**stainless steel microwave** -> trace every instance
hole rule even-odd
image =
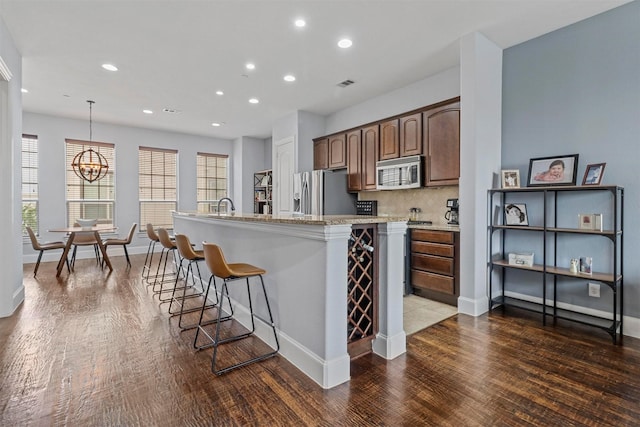
[[[385,190],[402,189],[419,188],[421,185],[422,167],[422,156],[413,156],[387,160],[378,161],[376,165],[376,188],[379,190]]]

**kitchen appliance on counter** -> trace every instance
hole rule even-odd
[[[418,155],[395,159],[379,161],[376,164],[376,189],[381,190],[405,189],[414,188],[421,188],[422,164],[422,156]]]
[[[445,214],[445,219],[447,219],[449,225],[459,225],[459,205],[457,197],[456,199],[448,199],[446,205],[448,210]]]
[[[294,215],[356,215],[356,195],[352,194],[347,191],[347,171],[344,169],[335,171],[327,170],[317,170],[298,173],[295,173],[293,177],[293,189]]]

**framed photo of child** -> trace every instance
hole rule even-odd
[[[577,168],[578,160],[578,154],[567,155],[530,159],[528,183],[527,187],[544,186],[576,185]]]
[[[528,226],[529,224],[526,206],[525,204],[510,203],[510,204],[505,205],[504,209],[505,221],[505,225]]]

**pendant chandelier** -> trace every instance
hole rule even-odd
[[[94,150],[90,146],[90,148],[79,153],[74,158],[71,165],[75,174],[80,178],[91,183],[92,182],[102,179],[107,173],[109,168],[106,158],[100,153]],[[87,100],[90,108],[90,135],[89,142],[92,142],[92,106],[95,102],[91,100]]]

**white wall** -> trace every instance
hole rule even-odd
[[[344,109],[327,116],[325,134],[330,134],[369,123],[436,103],[448,99],[460,96],[460,70],[458,66],[447,70],[391,92],[370,99],[364,102]]]
[[[0,229],[0,239],[3,243],[0,250],[0,269],[3,277],[0,281],[0,317],[5,317],[11,315],[24,299],[24,288],[22,283],[21,218],[21,204],[20,200],[21,186],[21,170],[13,166],[21,164],[21,115],[22,103],[21,94],[22,76],[21,57],[4,23],[0,17],[0,57],[2,64],[3,72],[0,76],[0,201],[0,221],[3,225]]]
[[[120,233],[124,234],[133,222],[139,223],[138,183],[138,146],[144,146],[178,150],[178,204],[180,210],[196,210],[196,153],[201,152],[230,155],[230,176],[233,177],[233,142],[228,140],[152,130],[101,123],[93,121],[93,140],[114,143],[116,155],[115,165],[116,173],[116,206],[115,221]],[[60,235],[45,231],[66,224],[65,174],[65,138],[88,139],[89,133],[89,121],[68,119],[32,113],[23,113],[23,133],[38,135],[39,144],[39,191],[40,239],[45,240],[60,239]],[[148,241],[144,232],[136,234],[131,246],[131,253],[146,252]],[[35,262],[35,256],[30,244],[24,242],[25,262]],[[59,258],[58,254],[48,254],[48,261]],[[255,157],[262,159],[265,155],[260,151]],[[88,249],[82,256],[92,256]],[[233,181],[230,186],[233,193]],[[249,151],[245,156],[252,156]],[[252,192],[250,185],[248,191]]]

